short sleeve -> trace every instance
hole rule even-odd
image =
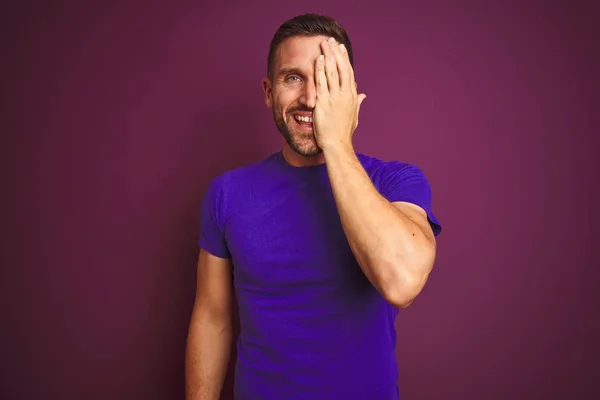
[[[440,223],[434,214],[432,208],[432,191],[428,180],[423,172],[417,167],[413,165],[396,162],[387,164],[382,169],[380,176],[381,181],[379,187],[380,192],[389,202],[398,202],[400,201],[412,203],[424,209],[427,214],[429,221],[435,236],[441,233],[442,228]]]
[[[198,243],[200,247],[215,256],[222,258],[230,258],[231,256],[226,243],[222,221],[224,200],[223,191],[223,177],[221,176],[212,181],[209,185],[205,194],[201,205],[200,220],[200,235]]]

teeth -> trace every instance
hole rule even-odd
[[[310,117],[299,116],[295,116],[295,118],[297,121],[304,122],[312,123],[312,118]]]

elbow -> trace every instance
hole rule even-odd
[[[413,302],[416,297],[416,294],[414,297],[412,296],[400,298],[392,299],[390,302],[391,305],[399,309],[405,309],[409,307]]]
[[[399,309],[404,309],[410,306],[423,289],[433,266],[433,260],[428,259],[418,263],[410,265],[403,264],[394,268],[396,272],[391,279],[387,279],[387,284],[382,285],[382,293],[384,298],[393,306]]]
[[[386,301],[394,307],[400,309],[404,309],[411,305],[414,300],[421,290],[423,285],[418,282],[422,281],[412,272],[407,270],[404,266],[403,268],[388,269],[393,272],[379,282],[378,290]]]
[[[382,294],[386,301],[394,307],[400,309],[404,309],[409,307],[417,296],[420,290],[403,286],[402,289],[393,290],[389,289]]]

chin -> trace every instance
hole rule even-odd
[[[314,157],[319,155],[323,152],[319,147],[313,134],[308,134],[305,132],[300,132],[296,131],[295,127],[291,121],[285,122],[283,118],[279,118],[275,117],[276,126],[291,150],[304,157]]]
[[[302,156],[307,157],[313,157],[321,154],[323,150],[319,148],[313,136],[311,139],[292,139],[291,144],[289,141],[288,143],[293,151]]]

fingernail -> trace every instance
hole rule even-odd
[[[340,44],[339,47],[341,52],[345,52],[346,50],[345,46],[343,45],[345,44]]]
[[[336,44],[336,40],[332,37],[329,39],[329,43],[332,45],[335,45]]]

